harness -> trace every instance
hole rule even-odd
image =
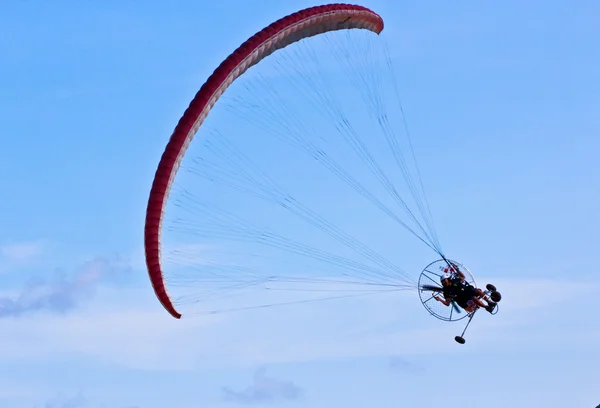
[[[455,301],[458,305],[464,308],[467,307],[467,303],[475,296],[475,290],[476,290],[474,286],[458,277],[450,277],[450,285],[444,286],[443,291],[444,296],[448,299]]]

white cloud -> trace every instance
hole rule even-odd
[[[599,340],[600,332],[583,326],[572,328],[570,334],[560,328],[561,324],[569,321],[571,312],[552,316],[555,321],[545,325],[544,318],[577,300],[581,313],[593,309],[584,305],[587,298],[592,303],[593,297],[582,297],[578,282],[496,281],[504,292],[503,307],[498,315],[492,317],[486,313],[476,316],[467,335],[467,346],[458,346],[452,338],[462,331],[462,323],[452,324],[431,319],[417,300],[416,294],[391,294],[340,301],[178,320],[173,319],[159,307],[150,289],[124,290],[119,291],[103,289],[96,300],[86,308],[67,316],[38,316],[28,319],[12,319],[3,321],[4,328],[0,334],[0,361],[22,361],[26,359],[51,359],[57,356],[73,355],[122,366],[148,369],[185,370],[219,364],[252,366],[275,363],[288,363],[362,357],[387,357],[397,355],[448,353],[487,352],[518,348],[523,351],[540,347],[562,349],[567,340],[577,347],[591,350]],[[598,285],[587,285],[590,291],[597,290]]]
[[[4,377],[0,386],[0,399],[30,398],[35,397],[40,390],[32,390],[32,387],[24,384],[13,381],[8,381]]]
[[[47,249],[47,242],[41,240],[36,241],[22,242],[0,245],[0,274],[8,273],[17,268],[34,264],[38,261]]]
[[[223,387],[223,398],[228,401],[244,404],[252,404],[268,402],[298,400],[303,396],[303,390],[292,381],[276,379],[266,375],[266,370],[264,367],[256,371],[251,385],[240,391],[227,387]]]
[[[98,257],[88,261],[75,272],[69,275],[56,273],[50,277],[41,276],[30,280],[21,290],[4,296],[0,295],[0,318],[24,316],[42,311],[50,311],[56,313],[65,313],[70,311],[89,300],[93,297],[96,288],[105,281],[117,277],[127,269],[128,263],[119,258],[113,259]]]
[[[4,262],[24,262],[33,260],[42,255],[46,246],[46,242],[39,240],[41,241],[36,241],[16,243],[0,246],[0,254]]]
[[[45,404],[45,408],[79,408],[83,407],[87,404],[87,400],[82,394],[78,394],[74,396],[67,397],[60,395],[47,401]]]

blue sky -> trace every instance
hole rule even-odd
[[[7,2],[0,7],[0,134],[3,146],[0,150],[0,285],[2,313],[0,336],[0,406],[8,408],[79,408],[231,407],[242,404],[308,407],[386,407],[422,404],[460,406],[465,387],[471,401],[485,401],[486,407],[595,407],[600,401],[597,383],[600,338],[595,299],[600,283],[595,256],[600,219],[597,215],[600,87],[599,5],[595,2],[507,1],[492,5],[471,1],[451,5],[445,2],[411,3],[372,0],[364,4],[384,16],[386,36],[403,91],[403,100],[436,225],[445,252],[466,263],[479,279],[496,282],[505,296],[501,314],[476,318],[465,346],[457,346],[451,339],[461,327],[428,318],[415,296],[393,294],[333,303],[175,321],[156,302],[144,271],[142,253],[143,221],[149,188],[161,152],[179,117],[206,77],[242,41],[275,19],[314,3],[254,2],[145,2],[143,7],[134,2]],[[422,264],[418,250],[401,265],[408,269]],[[387,234],[381,240],[393,243],[396,238]],[[393,256],[404,257],[401,244]]]

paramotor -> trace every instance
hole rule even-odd
[[[205,314],[407,290],[418,291],[424,305],[431,315],[448,322],[473,317],[474,312],[458,312],[455,308],[431,303],[427,297],[440,290],[426,284],[429,268],[452,267],[443,252],[433,222],[401,106],[391,55],[380,37],[384,24],[379,14],[359,5],[331,4],[304,9],[276,21],[249,38],[220,64],[198,91],[173,132],[159,162],[149,195],[144,232],[145,256],[150,282],[159,301],[174,318],[181,318],[183,305],[203,306],[206,301],[236,300],[200,313]],[[409,243],[400,239],[399,228],[442,258],[426,267],[418,281],[398,266],[408,252],[396,249]],[[247,304],[243,298],[259,290],[270,294],[285,290],[286,296],[269,299],[264,294]],[[290,298],[291,291],[328,294],[309,298]],[[458,263],[466,274],[466,282],[474,286],[472,274]],[[404,146],[398,137],[398,131],[406,132]],[[191,142],[201,133],[198,143]],[[416,248],[410,253],[421,256]],[[407,184],[397,185],[400,178]]]

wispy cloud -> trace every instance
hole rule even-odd
[[[419,373],[424,371],[423,367],[418,366],[406,359],[402,357],[396,356],[392,356],[389,361],[389,367],[393,370],[398,372]]]
[[[123,272],[124,263],[117,259],[110,259],[102,257],[98,257],[86,263],[75,273],[71,276],[56,271],[51,278],[32,278],[19,293],[9,296],[0,297],[0,318],[7,317],[19,317],[39,311],[46,311],[56,313],[65,313],[73,309],[82,302],[92,297],[98,285],[103,281]]]
[[[72,397],[64,397],[60,396],[46,402],[43,408],[79,408],[84,407],[87,403],[86,399],[83,395],[79,394]]]
[[[24,242],[4,245],[0,246],[0,254],[4,261],[13,262],[21,262],[30,260],[38,257],[43,253],[44,247],[44,243],[41,241],[34,241],[30,242]]]
[[[292,401],[300,399],[303,394],[303,390],[292,381],[280,380],[266,376],[266,369],[262,368],[255,373],[252,385],[241,391],[235,391],[228,387],[223,387],[223,398],[228,401],[236,402],[246,404],[250,404],[268,402]]]
[[[176,320],[167,315],[156,300],[149,285],[137,288],[115,288],[105,285],[98,285],[98,296],[67,315],[36,314],[29,319],[6,319],[0,332],[0,361],[40,361],[60,355],[82,356],[131,368],[155,370],[187,370],[225,364],[241,367],[289,364],[356,358],[382,358],[388,364],[390,356],[401,356],[418,364],[419,356],[444,353],[490,352],[520,350],[563,350],[566,342],[580,350],[595,350],[600,337],[597,329],[582,325],[565,331],[561,325],[574,325],[574,320],[567,306],[577,299],[580,321],[593,321],[595,297],[581,295],[580,282],[555,282],[554,288],[532,282],[516,281],[512,282],[495,279],[505,296],[501,312],[496,316],[482,315],[470,326],[466,347],[459,346],[452,339],[463,330],[463,323],[445,324],[427,316],[419,302],[410,294],[404,298],[394,294],[329,304],[315,303],[284,309],[268,309],[236,314],[216,315]],[[254,393],[254,384],[246,390],[233,387],[227,389],[230,400],[247,400]],[[556,304],[558,288],[569,296]],[[397,361],[399,371],[407,365]],[[545,292],[540,294],[535,288],[544,287]],[[530,302],[534,297],[540,297],[541,301]],[[123,347],[134,343],[135,347]],[[538,308],[531,305],[546,305]]]

